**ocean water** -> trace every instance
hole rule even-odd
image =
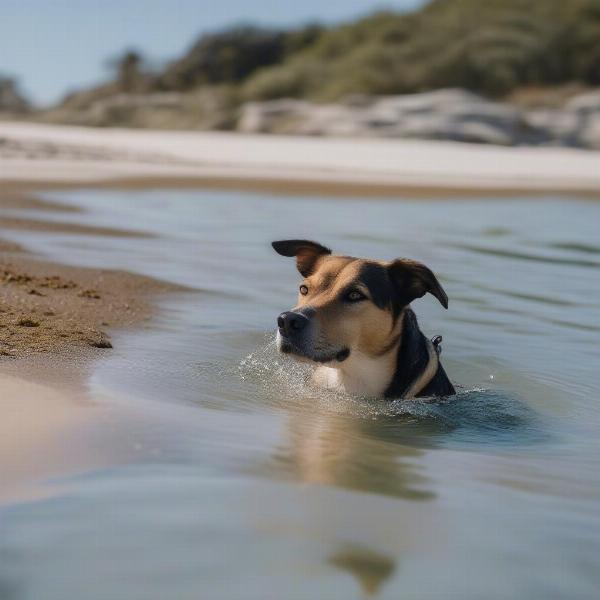
[[[123,462],[54,482],[50,498],[0,507],[0,599],[287,599],[416,598],[504,599],[597,598],[600,587],[600,236],[600,203],[568,198],[501,198],[425,200],[294,197],[216,191],[159,189],[148,191],[85,190],[49,193],[45,196],[82,207],[83,212],[39,212],[35,217],[139,230],[155,234],[148,238],[120,238],[25,232],[7,234],[47,257],[69,263],[131,270],[188,286],[191,291],[161,298],[158,315],[142,329],[112,333],[115,349],[95,363],[87,386],[95,404],[140,417],[112,436],[133,449]],[[340,253],[384,259],[405,256],[422,260],[437,273],[451,301],[447,312],[430,296],[412,303],[426,335],[443,334],[443,363],[459,393],[449,399],[384,402],[316,391],[305,386],[309,369],[277,355],[273,344],[276,314],[294,305],[298,280],[293,261],[274,254],[270,240],[304,237],[320,241]]]

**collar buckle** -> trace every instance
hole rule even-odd
[[[438,355],[440,355],[442,351],[441,343],[443,339],[441,335],[436,335],[431,338],[431,342],[433,345]]]

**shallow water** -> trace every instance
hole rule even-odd
[[[114,335],[115,351],[97,363],[89,386],[98,404],[137,411],[142,416],[127,434],[135,458],[122,465],[63,481],[52,499],[14,505],[0,510],[0,598],[254,599],[359,598],[369,594],[384,598],[596,598],[600,583],[600,399],[598,379],[600,316],[600,203],[557,198],[409,201],[279,197],[231,192],[158,190],[129,192],[91,190],[47,195],[85,208],[84,213],[39,213],[39,218],[139,229],[158,237],[129,239],[71,235],[11,233],[12,237],[55,259],[78,264],[122,268],[184,284],[196,290],[163,300],[161,313],[145,329]],[[291,260],[276,256],[268,242],[288,237],[317,239],[342,253],[387,259],[402,255],[422,260],[437,272],[451,300],[448,313],[431,296],[413,303],[425,334],[443,334],[443,363],[459,391],[450,399],[385,402],[315,392],[304,385],[308,370],[275,354],[273,332],[276,314],[294,304],[298,279]]]

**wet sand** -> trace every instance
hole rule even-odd
[[[0,242],[0,357],[20,358],[39,353],[83,352],[91,348],[108,349],[112,347],[106,328],[132,326],[150,318],[152,310],[148,297],[152,294],[174,291],[174,286],[126,272],[72,267],[45,262],[24,254],[14,243]],[[35,229],[41,228],[42,222],[32,221]]]
[[[0,502],[36,493],[34,482],[43,477],[70,473],[104,462],[106,451],[86,452],[84,443],[78,453],[65,441],[78,435],[82,428],[94,428],[97,417],[86,398],[85,381],[91,361],[112,349],[110,329],[139,326],[151,318],[154,308],[151,297],[181,289],[176,286],[127,272],[66,266],[45,261],[14,242],[0,239],[0,401],[2,405],[0,424],[0,469],[3,475],[0,487]],[[16,228],[37,231],[74,232],[81,234],[139,236],[139,233],[26,219],[0,218],[0,229]],[[65,209],[61,205],[44,202],[30,195],[0,194],[0,208],[47,210]]]
[[[65,471],[69,472],[74,466],[73,461],[67,466],[57,443],[65,433],[85,422],[84,411],[75,410],[76,399],[71,392],[56,389],[19,378],[0,373],[0,387],[2,410],[2,418],[0,422],[0,469],[2,473],[2,483],[0,487],[0,502],[14,499],[18,497],[30,497],[39,493],[39,488],[35,485],[35,481]]]

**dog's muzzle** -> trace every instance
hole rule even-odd
[[[292,338],[306,328],[309,323],[309,319],[301,313],[291,311],[287,311],[280,314],[277,319],[278,329],[281,335],[287,338]]]
[[[310,314],[298,311],[285,311],[279,315],[277,319],[278,331],[278,348],[283,353],[292,354],[317,362],[329,362],[335,360],[342,362],[347,359],[350,354],[350,350],[345,348],[339,350],[323,351],[315,351],[312,338],[314,334],[311,327]]]

